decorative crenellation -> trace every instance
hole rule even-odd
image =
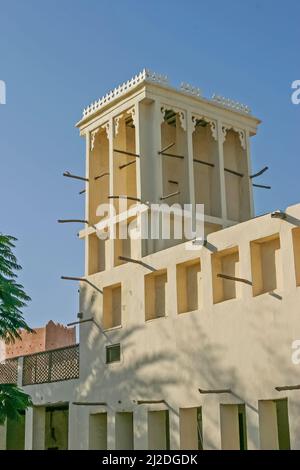
[[[180,90],[186,93],[191,94],[191,95],[200,97],[202,94],[200,88],[196,87],[193,86],[188,83],[184,82],[182,82],[180,86]]]
[[[165,113],[167,111],[172,111],[178,114],[179,118],[180,124],[183,130],[186,131],[186,114],[183,110],[176,107],[172,105],[165,105],[161,106],[161,122],[163,122]]]
[[[216,142],[218,139],[217,129],[217,125],[216,121],[205,116],[193,115],[192,116],[191,120],[192,122],[192,133],[194,132],[196,127],[197,123],[198,120],[202,120],[206,122],[210,125],[211,132],[214,139]]]
[[[91,104],[83,110],[83,119],[89,116],[111,102],[129,91],[143,82],[154,83],[169,87],[170,85],[167,76],[153,72],[148,69],[141,70],[141,72],[112,90],[102,97]],[[219,95],[213,94],[211,100],[221,105],[247,114],[251,114],[251,111],[249,107],[236,101],[223,97]],[[182,82],[179,89],[183,92],[199,98],[203,95],[200,89],[185,82]]]
[[[228,98],[223,97],[219,95],[213,94],[211,99],[217,103],[222,105],[223,106],[227,107],[243,112],[247,114],[250,114],[251,112],[250,108],[248,106]]]
[[[167,76],[152,72],[146,68],[134,77],[115,88],[83,110],[83,119],[101,108],[103,106],[109,103],[120,96],[126,93],[130,89],[145,81],[150,82],[166,85],[168,85],[168,80]]]
[[[241,145],[244,150],[246,149],[246,136],[244,131],[243,130],[233,126],[223,124],[221,128],[222,142],[223,143],[225,142],[227,133],[231,129],[237,133],[238,133]]]

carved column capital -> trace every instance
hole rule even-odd
[[[241,145],[244,150],[246,149],[246,137],[245,132],[241,129],[240,129],[233,127],[233,130],[238,133]]]
[[[96,136],[100,129],[99,126],[98,128],[92,131],[91,132],[90,148],[92,152],[94,149]]]
[[[226,139],[227,133],[230,128],[231,127],[225,126],[227,125],[222,125],[221,128],[221,141],[223,145]]]
[[[104,124],[100,127],[106,131],[107,139],[109,139],[110,123],[108,122]]]
[[[172,111],[178,114],[179,118],[180,124],[183,130],[186,131],[186,115],[185,111],[173,106],[162,105],[161,108],[161,122],[163,122],[165,112],[168,111]]]
[[[136,110],[134,105],[133,107],[129,109],[126,113],[127,114],[131,115],[134,126],[136,126]]]
[[[117,136],[119,131],[119,128],[120,120],[123,116],[123,114],[121,114],[117,116],[114,119],[114,135]]]
[[[238,134],[240,140],[241,146],[245,151],[246,147],[246,136],[245,131],[239,128],[232,126],[223,124],[222,127],[222,143],[224,143],[226,139],[227,132],[232,129],[234,131]]]
[[[210,125],[211,132],[214,139],[216,141],[218,140],[217,133],[217,125],[216,121],[206,116],[201,116],[195,115],[193,114],[191,119],[192,121],[192,133],[194,132],[196,127],[197,123],[198,120],[202,120],[206,122]]]

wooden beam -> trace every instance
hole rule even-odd
[[[93,319],[95,318],[88,318],[90,319],[81,320],[74,322],[68,323],[67,326],[73,326],[79,324],[88,322],[92,322],[93,324],[97,326],[97,327],[100,331],[100,332],[106,336],[106,335],[103,330],[101,326]]]
[[[146,404],[158,404],[163,403],[167,405],[167,402],[164,400],[137,400],[137,404],[139,405]]]
[[[72,402],[73,405],[84,406],[107,406],[107,403],[105,402],[77,402],[76,401]]]
[[[89,319],[80,320],[73,322],[67,324],[68,328],[69,326],[73,326],[79,324],[88,322],[92,321],[93,323],[94,319],[93,318],[89,318]]]
[[[180,194],[180,191],[176,191],[176,192],[168,194],[168,195],[160,197],[160,200],[164,200],[176,195]]]
[[[141,199],[134,197],[127,196],[125,195],[121,195],[117,196],[115,195],[111,195],[113,196],[108,196],[108,199],[125,199],[132,200],[137,202],[141,202]]]
[[[105,176],[109,175],[109,172],[105,172],[101,174],[95,177],[94,176],[94,180],[97,180]]]
[[[228,393],[232,393],[231,389],[200,389],[200,388],[198,389],[201,394],[217,394]]]
[[[79,277],[67,276],[61,276],[61,279],[64,280],[80,281],[86,281],[86,279],[84,278]]]
[[[180,159],[184,159],[185,157],[181,155],[167,153],[165,152],[159,152],[159,154],[164,156],[176,158]]]
[[[250,180],[251,179],[255,178],[261,175],[270,168],[267,166],[266,165],[263,169],[258,172],[254,174],[249,176]]]
[[[134,161],[132,161],[128,163],[121,165],[119,165],[119,169],[122,169],[131,165],[135,163],[136,163],[135,159]]]
[[[90,281],[88,279],[79,277],[65,276],[61,276],[61,279],[64,280],[69,280],[73,281],[86,282],[88,284],[100,293],[103,294],[103,291],[95,285]]]
[[[219,273],[218,275],[217,273],[217,277],[226,279],[227,280],[231,280],[233,281],[245,283],[245,284],[252,285],[252,282],[246,279],[237,277],[231,276],[224,274]]]
[[[234,170],[228,169],[229,168],[224,168],[225,171],[229,173],[237,176],[242,177],[245,175],[241,173]]]
[[[283,386],[275,387],[276,390],[279,391],[297,390],[300,390],[300,385],[292,385],[288,386]]]
[[[84,177],[79,176],[71,174],[71,173],[67,171],[63,173],[63,176],[75,179],[81,180],[87,182],[89,182],[89,179]]]
[[[164,148],[157,153],[160,154],[164,152],[169,149],[175,145],[175,142],[172,143],[168,145]]]
[[[266,189],[271,189],[271,186],[266,185],[254,184],[253,182],[252,186],[254,187]]]
[[[140,260],[138,260],[123,256],[118,256],[118,259],[123,261],[130,262],[141,265],[141,266],[145,267],[153,272],[157,271],[156,269],[147,264]]]
[[[204,161],[197,159],[193,159],[194,162],[198,163],[211,167],[215,167],[215,165],[209,162]]]
[[[60,219],[56,221],[59,223],[83,223],[88,225],[90,223],[86,220],[80,219]]]
[[[137,154],[132,152],[116,149],[113,149],[114,152],[125,155],[136,157],[136,158],[140,158],[140,155]]]

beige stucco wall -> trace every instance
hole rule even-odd
[[[300,204],[287,209],[288,220],[273,219],[269,214],[209,235],[207,246],[190,252],[183,244],[146,257],[143,261],[158,270],[167,269],[168,279],[166,290],[166,317],[145,321],[144,300],[145,277],[150,271],[145,267],[129,263],[89,277],[92,283],[100,289],[122,283],[122,326],[104,331],[91,322],[83,323],[80,328],[80,381],[25,387],[32,395],[36,405],[60,402],[70,402],[69,427],[69,447],[74,448],[89,448],[89,414],[97,412],[107,412],[108,447],[115,448],[116,423],[115,412],[134,412],[134,448],[146,448],[148,444],[148,411],[169,410],[171,448],[180,448],[180,408],[202,407],[204,448],[221,449],[220,405],[246,403],[248,448],[260,448],[260,437],[267,447],[274,446],[259,435],[259,401],[288,397],[291,443],[291,448],[300,449],[300,431],[299,426],[300,400],[298,391],[277,392],[274,387],[298,384],[299,366],[292,363],[292,342],[300,337],[298,310],[300,291],[296,284],[292,238],[295,221],[300,220]],[[236,275],[249,281],[252,279],[251,260],[251,244],[253,240],[267,239],[279,233],[280,243],[282,281],[280,290],[254,296],[251,285],[240,283],[236,286],[237,298],[213,304],[212,252],[238,247],[239,259]],[[200,257],[201,309],[192,312],[177,314],[176,277],[176,265]],[[81,283],[81,310],[86,318],[93,317],[98,324],[102,324],[103,295],[88,285]],[[106,345],[121,343],[121,361],[107,365],[105,351]],[[230,389],[231,393],[210,395],[200,394],[198,389]],[[106,406],[74,406],[71,401],[92,402],[105,402]],[[275,436],[271,424],[261,425],[260,432]],[[156,404],[137,404],[137,400],[164,401]],[[273,422],[275,417],[268,414],[266,422]]]
[[[78,126],[86,141],[86,202],[85,218],[90,223],[79,234],[85,242],[85,277],[90,283],[80,282],[80,309],[84,320],[94,318],[80,325],[80,380],[24,387],[32,396],[35,407],[26,413],[26,449],[44,448],[45,406],[50,403],[69,403],[69,449],[87,449],[96,447],[92,414],[106,413],[106,418],[99,419],[107,431],[107,445],[110,450],[123,445],[120,433],[128,421],[116,413],[133,412],[133,443],[135,449],[162,448],[166,447],[165,413],[150,413],[168,411],[170,449],[180,449],[182,445],[196,447],[195,422],[190,421],[194,412],[182,411],[202,407],[204,450],[237,447],[236,407],[219,408],[223,405],[246,404],[248,449],[278,447],[273,399],[288,397],[291,443],[293,449],[300,449],[300,404],[299,391],[277,392],[274,387],[298,384],[299,365],[292,364],[292,342],[300,337],[300,326],[298,316],[300,273],[295,273],[292,230],[300,221],[300,205],[289,208],[287,220],[272,219],[270,214],[235,224],[254,216],[252,192],[249,137],[255,134],[259,121],[254,117],[158,84],[138,83],[124,95],[105,105],[101,110],[82,119]],[[119,263],[120,244],[110,239],[98,251],[93,224],[99,219],[95,216],[96,206],[110,195],[126,194],[155,203],[172,188],[171,177],[180,182],[179,202],[207,202],[205,229],[208,234],[206,246],[190,250],[185,242],[164,250],[170,241],[137,240],[131,243],[131,257],[145,264]],[[197,274],[198,290],[196,310],[178,314],[177,291],[181,276],[176,265],[199,260],[201,269]],[[145,277],[152,272],[145,265],[166,273],[165,293],[161,282],[159,291],[165,300],[155,299],[155,303],[165,316],[145,321],[145,302],[151,304],[145,292]],[[112,297],[103,299],[115,285],[121,285],[121,309],[116,305],[111,311],[121,312],[121,326],[104,330],[103,305],[112,305]],[[184,158],[173,164],[157,154],[172,138],[177,140],[172,152],[183,154]],[[114,155],[114,147],[141,155],[123,174],[120,165],[130,160]],[[116,343],[122,345],[120,362],[106,364],[106,347]],[[178,127],[175,133],[163,123],[163,109],[175,110]],[[195,119],[204,117],[210,128],[201,143],[195,132]],[[194,161],[195,157],[214,162],[213,173],[207,169],[200,170]],[[274,267],[278,276],[276,291],[260,294],[257,281],[267,290],[274,285]],[[248,281],[244,283],[216,278],[219,271]],[[264,248],[255,244],[260,240],[269,240],[278,235],[280,240]],[[135,125],[135,134],[124,126],[124,121],[131,115]],[[111,173],[102,185],[94,179],[98,172]],[[294,233],[296,262],[299,268],[299,238]],[[225,166],[244,174],[240,177],[225,173]],[[234,426],[235,430],[226,441],[221,434]],[[198,393],[202,390],[230,390],[229,393]],[[206,195],[200,195],[197,185],[202,183]],[[262,270],[257,258],[264,260],[268,262]],[[255,287],[251,284],[255,273]],[[168,202],[177,202],[176,196]],[[120,204],[113,204],[119,210]]]
[[[143,267],[128,263],[89,278],[99,289],[118,283],[122,283],[122,327],[103,332],[91,323],[82,324],[80,333],[81,373],[79,394],[84,400],[106,402],[109,408],[121,411],[136,411],[145,405],[137,405],[136,400],[165,400],[168,405],[149,405],[151,409],[170,407],[178,418],[179,408],[203,406],[204,444],[205,448],[218,448],[220,444],[219,404],[245,403],[248,421],[248,448],[258,448],[258,400],[280,398],[287,395],[289,399],[292,447],[300,447],[298,420],[300,404],[297,391],[277,392],[274,387],[298,383],[298,366],[292,363],[292,342],[300,336],[300,327],[298,317],[299,290],[296,286],[291,230],[295,226],[287,221],[272,219],[269,214],[212,234],[208,238],[209,248],[202,248],[196,251],[187,251],[183,244],[144,258],[144,262],[158,269],[167,269],[168,277],[166,296],[166,317],[145,322],[144,303],[144,277],[149,271]],[[282,289],[273,293],[267,293],[253,297],[251,285],[237,283],[237,298],[213,304],[211,258],[213,250],[225,250],[236,245],[239,250],[238,276],[251,281],[250,241],[271,236],[275,233],[279,233],[280,238],[283,279]],[[178,315],[176,301],[176,264],[199,257],[201,261],[202,309]],[[81,310],[86,318],[93,316],[100,325],[102,321],[102,295],[90,286],[81,284]],[[121,362],[105,365],[105,347],[110,343],[121,343]],[[198,389],[231,389],[232,393],[212,396],[199,394]],[[300,205],[286,210],[292,216],[300,220]]]

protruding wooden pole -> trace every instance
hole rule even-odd
[[[84,177],[79,176],[71,174],[71,173],[67,171],[63,173],[63,176],[75,179],[81,180],[87,182],[89,182],[89,179]]]

